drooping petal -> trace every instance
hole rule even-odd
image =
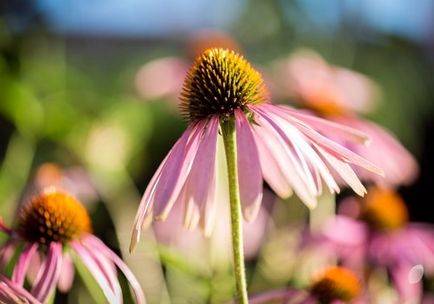
[[[213,218],[209,216],[214,213],[216,199],[215,201],[216,167],[216,147],[219,124],[218,117],[212,117],[209,121],[198,147],[194,161],[186,183],[185,195],[186,207],[186,215],[190,215],[185,218],[185,224],[190,227],[194,227],[197,222],[199,213],[202,217],[202,224],[207,232],[211,229]],[[190,222],[186,221],[190,218]]]
[[[160,217],[165,216],[179,195],[183,185],[193,158],[195,153],[196,143],[200,126],[196,126],[188,128],[170,151],[159,167],[148,185],[142,198],[135,218],[130,245],[130,252],[132,252],[140,238],[141,230],[150,211],[154,212]]]
[[[13,282],[6,277],[0,274],[0,303],[18,303],[39,304],[43,304],[35,298],[27,291],[18,284]]]
[[[263,190],[261,169],[258,152],[250,125],[244,114],[241,110],[235,110],[235,121],[237,144],[237,151],[238,173],[240,194],[240,198],[243,209],[243,213],[246,220],[249,221],[253,220],[257,216],[262,199]]]
[[[291,196],[293,192],[282,170],[282,168],[279,164],[278,160],[268,147],[267,143],[263,137],[256,131],[254,134],[255,142],[258,149],[259,158],[262,172],[263,176],[265,180],[270,186],[277,195],[283,198],[287,198]]]
[[[107,261],[103,261],[101,258],[97,259],[93,253],[88,248],[78,241],[74,241],[70,243],[71,247],[77,254],[81,260],[86,266],[89,271],[92,275],[102,290],[107,299],[112,303],[122,303],[122,294],[121,289],[117,280],[116,274],[112,266],[107,264]]]
[[[318,151],[334,170],[354,191],[356,193],[360,196],[364,196],[366,193],[366,189],[360,181],[356,174],[351,167],[351,166],[335,157],[334,155],[328,153],[319,147],[317,145],[316,147]]]
[[[142,289],[139,283],[134,275],[125,263],[111,250],[99,239],[93,235],[89,235],[84,241],[89,244],[89,247],[97,249],[99,253],[104,255],[110,260],[120,269],[127,279],[134,293],[137,304],[142,304],[146,303],[145,297]]]
[[[339,193],[340,190],[338,186],[326,165],[313,148],[311,143],[296,127],[296,125],[292,125],[287,117],[277,110],[276,107],[268,106],[269,114],[270,118],[278,124],[283,132],[286,136],[289,143],[293,146],[298,158],[303,165],[305,172],[309,172],[312,171],[317,185],[316,189],[317,193],[321,193],[321,184],[318,180],[318,176],[322,177],[329,189],[331,193]]]
[[[17,240],[13,239],[10,239],[4,243],[0,249],[0,271],[2,271],[4,267],[8,264],[14,253],[16,249],[18,244]]]
[[[72,260],[69,254],[65,253],[62,260],[61,273],[58,282],[58,289],[63,292],[65,293],[69,291],[71,289],[75,275],[75,268]]]
[[[61,272],[62,260],[62,244],[55,242],[51,242],[48,248],[47,255],[38,273],[31,291],[31,294],[36,298],[42,302],[45,302],[49,296],[55,289]]]
[[[294,164],[294,154],[291,158],[291,152],[281,133],[279,133],[269,121],[260,113],[255,113],[257,114],[255,118],[260,125],[261,126],[254,126],[255,139],[257,143],[264,143],[266,148],[274,156],[277,161],[278,165],[282,168],[282,172],[297,195],[307,206],[313,207],[317,205],[316,195],[316,191],[311,187],[316,188],[312,178],[312,183],[308,186],[310,179],[306,176],[304,171],[299,168],[301,167],[296,168]]]
[[[330,139],[317,132],[313,129],[307,126],[300,125],[300,130],[312,141],[336,157],[346,162],[363,168],[376,174],[381,176],[384,175],[383,170],[379,168],[371,162],[367,160]]]
[[[327,134],[333,134],[337,137],[348,140],[358,143],[364,144],[370,141],[369,135],[361,131],[343,124],[337,123],[329,120],[323,119],[308,113],[303,113],[302,111],[293,109],[288,106],[284,105],[275,106],[271,105],[264,105],[267,109],[272,111],[278,114],[286,114],[285,117],[295,124],[299,124],[304,125],[308,124],[314,129],[322,133]]]
[[[31,260],[33,256],[37,251],[38,247],[38,243],[30,243],[32,244],[28,244],[20,255],[14,269],[12,276],[12,281],[17,284],[21,286],[24,284],[24,280]]]

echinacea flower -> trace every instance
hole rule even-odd
[[[285,106],[270,105],[261,75],[241,56],[230,50],[218,49],[207,49],[196,61],[188,73],[181,96],[180,111],[189,122],[189,126],[164,159],[145,191],[135,219],[131,245],[131,251],[140,238],[141,229],[149,219],[164,220],[175,204],[182,204],[184,208],[184,224],[188,227],[193,228],[199,225],[209,234],[214,223],[217,200],[214,195],[221,192],[216,183],[219,168],[216,160],[218,147],[221,143],[220,134],[224,123],[233,123],[236,133],[236,145],[240,198],[245,219],[251,221],[256,217],[262,197],[263,178],[278,195],[285,198],[295,192],[308,207],[314,207],[322,191],[323,183],[332,192],[339,192],[336,178],[342,179],[357,193],[362,196],[366,191],[350,165],[355,165],[379,174],[381,170],[366,160],[330,139],[331,134],[356,142],[363,143],[366,139],[365,135],[353,129],[330,122]]]
[[[370,267],[386,269],[390,273],[391,282],[398,292],[401,303],[420,303],[422,294],[422,278],[424,274],[434,275],[434,228],[428,224],[408,222],[408,212],[404,202],[400,196],[392,190],[383,188],[370,188],[366,197],[361,201],[346,200],[341,204],[352,204],[356,203],[360,206],[357,218],[339,215],[327,225],[324,230],[325,240],[335,248],[335,252],[346,265],[359,268]]]
[[[360,170],[355,171],[361,179],[388,186],[397,186],[413,182],[418,174],[418,164],[414,158],[391,132],[374,123],[357,116],[357,114],[372,113],[379,98],[379,90],[376,84],[366,76],[351,70],[330,65],[318,54],[312,51],[295,51],[289,58],[276,62],[275,81],[282,92],[286,92],[294,101],[323,117],[366,133],[371,138],[370,146],[356,145],[336,137],[334,139],[356,153],[375,164],[380,166],[384,171],[384,178],[366,171]]]
[[[120,269],[127,279],[131,286],[137,303],[145,303],[145,298],[137,280],[124,262],[98,238],[91,233],[91,220],[84,206],[76,199],[68,194],[50,188],[35,196],[20,208],[16,229],[10,229],[0,221],[0,230],[10,236],[0,248],[0,267],[1,271],[7,266],[12,267],[11,281],[18,286],[23,287],[31,263],[35,266],[35,261],[39,260],[35,277],[29,281],[31,287],[30,294],[40,302],[46,302],[57,286],[63,291],[67,291],[72,285],[74,274],[74,267],[71,259],[77,259],[85,265],[103,291],[109,303],[122,303],[123,297],[116,270],[116,266]],[[16,262],[12,257],[18,254]]]
[[[320,303],[329,304],[349,303],[347,302],[355,303],[360,295],[362,290],[360,281],[354,273],[343,267],[332,266],[327,268],[317,275],[317,276],[312,282],[311,286],[305,290],[293,288],[289,288],[271,291],[251,297],[249,304],[276,303],[310,304]]]
[[[0,273],[0,303],[10,304],[14,303],[15,304],[43,304],[36,299],[26,290],[21,286],[11,281],[6,277]]]

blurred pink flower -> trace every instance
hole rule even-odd
[[[22,288],[27,274],[31,285],[30,294],[40,302],[45,302],[54,291],[57,285],[59,289],[65,292],[71,288],[74,276],[74,267],[70,255],[77,256],[86,267],[99,285],[110,303],[122,303],[122,293],[116,270],[116,266],[122,271],[133,289],[137,303],[145,303],[145,298],[137,280],[122,260],[99,239],[91,233],[91,222],[86,210],[74,197],[51,188],[34,197],[21,207],[16,229],[9,229],[0,219],[0,230],[10,236],[0,248],[0,268],[3,272],[5,267],[14,262],[13,256],[18,252],[18,258],[13,268],[11,281]],[[30,268],[36,269],[35,277],[31,278]]]
[[[391,275],[391,279],[401,298],[402,303],[406,301],[420,303],[422,294],[422,277],[425,273],[430,275],[434,274],[434,229],[430,224],[414,223],[407,223],[408,216],[405,204],[399,196],[391,190],[380,188],[371,188],[360,206],[357,218],[353,218],[345,215],[339,215],[328,223],[324,230],[324,239],[315,239],[321,243],[322,249],[327,248],[342,258],[344,264],[360,271],[366,266],[387,268]],[[341,203],[354,205],[354,200],[348,200]]]
[[[323,303],[327,304],[358,303],[367,303],[362,298],[362,287],[359,278],[349,270],[343,267],[332,266],[325,269],[319,273],[316,278],[312,280],[311,286],[305,289],[288,288],[270,291],[251,297],[249,304],[276,303],[309,304]]]
[[[47,162],[38,166],[27,190],[24,196],[24,200],[36,195],[45,189],[51,187],[67,192],[81,200],[88,205],[97,201],[99,196],[96,186],[89,174],[83,167],[77,166],[62,168],[59,164]]]
[[[43,304],[36,299],[21,286],[11,281],[6,277],[0,273],[0,303],[11,304],[15,303],[19,303],[26,304],[24,303],[33,304]]]
[[[355,113],[369,113],[373,111],[379,98],[379,90],[375,83],[362,74],[346,69],[330,65],[317,53],[305,50],[296,52],[287,59],[277,62],[275,72],[275,82],[281,95],[285,94],[304,106],[325,117],[334,121],[354,128],[366,133],[372,140],[369,146],[354,145],[345,140],[334,139],[365,158],[382,167],[385,174],[384,178],[379,178],[375,175],[357,170],[357,174],[365,180],[370,180],[380,184],[393,186],[412,183],[418,174],[418,165],[414,158],[399,142],[392,134],[377,124],[358,118]]]
[[[363,158],[331,140],[330,135],[342,137],[354,142],[363,142],[365,138],[364,134],[352,129],[310,115],[304,114],[287,106],[278,106],[267,103],[267,97],[261,75],[251,67],[245,59],[232,51],[219,49],[209,49],[194,64],[187,77],[182,95],[180,108],[184,116],[189,119],[190,125],[165,158],[150,182],[143,196],[135,220],[131,244],[131,251],[140,238],[140,232],[147,219],[165,220],[174,204],[183,204],[185,209],[184,224],[188,227],[193,228],[200,224],[206,233],[210,232],[214,224],[216,207],[216,194],[221,192],[216,183],[218,170],[216,159],[218,155],[220,122],[231,120],[235,125],[237,141],[238,169],[241,202],[244,216],[247,221],[253,220],[258,212],[262,196],[262,180],[263,178],[280,197],[288,197],[294,191],[307,206],[314,207],[317,203],[317,197],[322,193],[322,180],[332,193],[340,191],[335,178],[341,178],[359,195],[365,194],[365,189],[352,169],[350,164],[362,167],[378,174],[383,172]]]

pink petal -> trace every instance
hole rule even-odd
[[[263,176],[269,185],[278,196],[284,198],[289,198],[292,194],[292,190],[288,183],[287,178],[286,178],[278,161],[275,156],[268,147],[267,143],[260,133],[259,135],[257,130],[253,133],[258,151],[261,168]]]
[[[203,216],[203,224],[207,231],[209,231],[213,225],[213,217],[209,217],[214,213],[216,200],[215,199],[215,191],[216,179],[215,175],[216,169],[216,147],[219,124],[218,117],[212,117],[209,121],[197,150],[196,156],[193,162],[186,184],[185,195],[185,199],[187,203],[187,211],[192,215],[188,216],[193,220],[197,221],[199,211]],[[186,221],[186,226],[192,226],[193,222]],[[189,220],[187,216],[185,220]]]
[[[15,266],[12,276],[12,281],[17,284],[22,286],[24,284],[24,280],[32,257],[37,251],[38,247],[38,243],[31,243],[26,246],[26,247],[20,255],[18,261]]]
[[[322,149],[320,147],[316,146],[317,149],[322,156],[337,173],[358,195],[363,196],[366,194],[366,190],[353,170],[350,165],[340,160],[331,154],[328,153]]]
[[[361,157],[353,152],[322,135],[318,133],[314,130],[310,128],[305,126],[300,129],[303,133],[315,143],[331,154],[337,158],[349,163],[356,165],[381,176],[384,175],[383,171],[369,161]]]
[[[45,302],[49,296],[55,289],[58,280],[60,275],[62,262],[62,244],[55,242],[51,242],[48,249],[47,255],[39,271],[32,289],[31,294],[36,298],[42,302]]]
[[[38,304],[42,304],[23,288],[18,284],[11,281],[6,277],[0,274],[0,303],[21,303]]]
[[[115,263],[118,268],[120,269],[127,279],[134,293],[137,304],[142,304],[146,303],[145,297],[142,289],[139,283],[134,275],[125,263],[98,238],[90,234],[85,240],[89,245],[89,247],[97,249],[100,253],[104,255],[110,260]]]
[[[197,140],[198,142],[200,126],[196,126],[188,128],[170,151],[159,167],[149,183],[141,200],[136,216],[133,229],[130,246],[130,252],[132,252],[140,238],[140,234],[146,217],[150,210],[157,213],[158,217],[165,217],[179,195],[186,178],[191,162],[194,157],[196,145]]]
[[[154,200],[154,209],[157,219],[161,220],[166,218],[178,196],[185,182],[192,165],[198,148],[197,146],[200,139],[203,135],[205,124],[204,122],[198,122],[193,128],[193,130],[188,142],[184,147],[182,151],[174,151],[173,158],[169,158],[166,163],[166,167],[162,170],[155,193]]]
[[[73,282],[75,274],[75,270],[74,265],[71,258],[69,254],[65,253],[63,257],[61,269],[61,273],[58,282],[58,289],[63,292],[65,293],[69,291],[71,289]]]
[[[284,105],[275,106],[273,105],[263,105],[268,109],[276,112],[279,111],[275,108],[278,108],[280,113],[284,112],[286,114],[285,117],[290,121],[297,124],[309,126],[316,130],[325,134],[325,135],[332,134],[337,137],[355,142],[361,143],[363,144],[371,140],[370,139],[369,135],[357,129],[347,126],[347,125],[338,123],[315,116],[309,113],[305,113],[300,110],[293,109],[288,106]]]
[[[250,125],[244,114],[241,110],[235,110],[235,120],[237,145],[238,176],[239,180],[240,198],[243,209],[244,216],[247,221],[251,221],[256,218],[262,199],[263,191],[261,167],[259,160],[259,155]]]
[[[0,249],[0,271],[8,264],[15,251],[17,248],[17,241],[14,239],[9,239],[5,244],[4,243]]]
[[[316,187],[316,193],[320,194],[322,189],[320,177],[322,177],[329,189],[331,193],[339,193],[340,190],[333,177],[326,165],[316,152],[312,147],[309,139],[304,136],[296,127],[296,125],[292,125],[287,118],[287,115],[283,115],[282,110],[274,106],[269,106],[267,107],[270,118],[277,123],[285,134],[288,142],[292,145],[297,154],[298,158],[304,163],[305,171],[309,172],[312,171],[314,175]],[[265,113],[262,110],[261,113]],[[310,183],[313,183],[312,179]]]
[[[96,249],[90,250],[83,244],[78,241],[73,241],[70,245],[80,258],[94,278],[102,290],[107,299],[111,303],[122,303],[122,294],[120,286],[115,272],[113,267],[105,257],[101,255],[97,255],[92,252]]]
[[[273,154],[278,164],[282,169],[285,176],[291,186],[297,195],[306,205],[312,207],[317,205],[316,197],[316,185],[312,177],[310,179],[298,165],[297,169],[294,164],[295,160],[295,156],[289,149],[288,142],[284,141],[288,139],[282,135],[282,131],[267,117],[262,115],[264,113],[255,113],[257,114],[255,118],[260,125],[261,126],[254,126],[254,132],[256,136],[255,138],[257,143],[264,143],[269,152]]]

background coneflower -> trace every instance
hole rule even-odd
[[[53,293],[57,285],[64,292],[70,289],[73,281],[74,271],[73,260],[77,258],[85,265],[103,291],[109,303],[122,303],[123,299],[122,292],[116,270],[116,266],[122,271],[133,289],[135,297],[137,303],[146,303],[142,290],[133,274],[122,260],[99,239],[92,234],[91,221],[86,209],[78,200],[66,193],[49,188],[31,199],[20,208],[16,229],[9,229],[0,221],[0,230],[10,236],[0,248],[0,266],[2,270],[14,261],[13,256],[18,254],[18,258],[12,269],[11,281],[21,287],[24,286],[26,275],[29,270],[30,263],[34,263],[39,255],[40,265],[31,265],[37,268],[36,277],[29,282],[31,287],[30,291],[31,295],[41,302],[45,302]]]

